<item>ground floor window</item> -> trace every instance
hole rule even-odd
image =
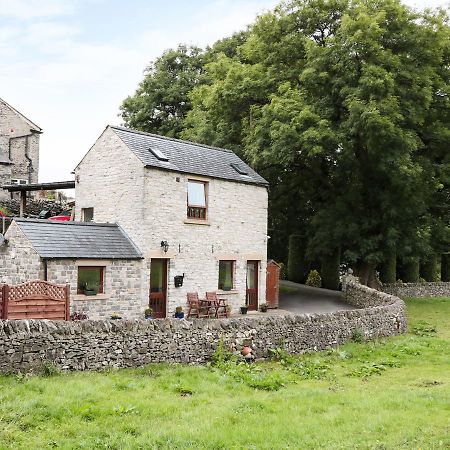
[[[104,293],[104,273],[105,267],[99,266],[78,266],[78,294],[90,295],[94,295]]]
[[[234,261],[229,261],[223,260],[219,262],[219,273],[218,288],[225,291],[233,289],[234,285]]]

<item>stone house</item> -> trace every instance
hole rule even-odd
[[[6,102],[0,98],[0,186],[4,184],[26,184],[37,183],[38,179],[39,161],[39,140],[42,129]],[[0,189],[0,200],[8,199],[9,194],[5,191]]]
[[[231,151],[112,126],[108,126],[75,169],[75,183],[76,197],[75,220],[118,223],[143,254],[141,277],[142,303],[152,306],[156,317],[165,317],[172,314],[177,306],[186,307],[186,292],[198,292],[200,297],[204,297],[206,291],[217,291],[236,310],[247,302],[250,310],[265,302],[267,251],[267,182]],[[85,301],[94,304],[98,300],[93,296]]]
[[[0,283],[17,284],[39,279],[59,284],[70,284],[71,296],[71,311],[82,311],[94,319],[109,318],[113,312],[119,312],[125,317],[131,319],[142,317],[143,313],[148,304],[142,291],[141,274],[143,256],[131,240],[117,224],[106,224],[71,222],[53,222],[45,220],[16,218],[12,223],[5,236],[6,240],[0,246]]]

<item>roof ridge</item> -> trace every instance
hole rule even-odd
[[[30,125],[38,129],[38,131],[42,132],[42,128],[32,121],[27,117],[11,105],[7,102],[4,99],[0,98],[0,102],[4,103],[7,107],[8,107],[14,112],[20,116]]]
[[[16,222],[39,223],[52,225],[77,226],[91,226],[106,227],[110,227],[119,228],[119,225],[116,223],[104,223],[90,222],[68,221],[54,221],[47,219],[26,218],[18,217],[13,217],[13,220]]]
[[[236,154],[231,150],[227,149],[196,142],[179,139],[160,135],[141,131],[114,125],[109,125],[111,128],[132,133],[144,135],[165,140],[183,143],[203,147],[209,149],[231,153]]]

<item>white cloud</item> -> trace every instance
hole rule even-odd
[[[54,17],[68,14],[74,12],[74,3],[67,0],[0,0],[0,17],[6,17],[18,19],[22,21],[38,18],[49,17]]]

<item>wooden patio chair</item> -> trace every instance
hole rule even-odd
[[[229,317],[228,310],[228,305],[225,299],[221,299],[217,297],[217,292],[206,292],[206,300],[212,304],[215,310],[215,316],[216,318],[223,317]]]
[[[192,317],[203,318],[205,317],[210,318],[210,306],[203,300],[199,299],[197,291],[192,293],[187,293],[188,312],[187,317],[188,318]]]

